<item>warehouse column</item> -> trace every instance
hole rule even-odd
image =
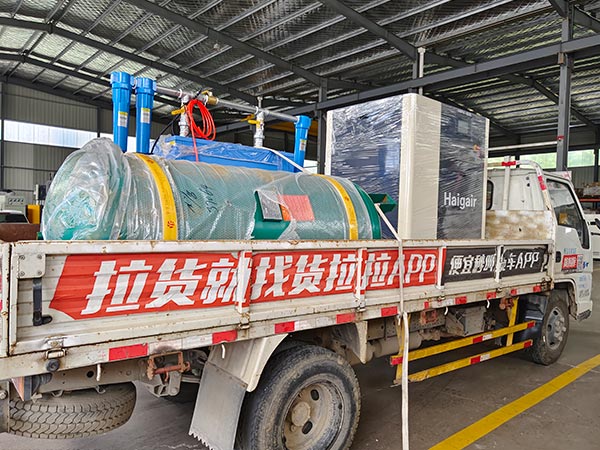
[[[97,107],[96,110],[96,125],[97,137],[99,138],[101,134],[101,119],[102,111],[100,107]]]
[[[412,79],[416,79],[424,77],[424,65],[426,48],[420,46],[417,50],[417,58],[413,61],[412,70]],[[418,88],[410,88],[407,92],[414,93],[423,94],[423,86]]]
[[[323,175],[325,168],[326,137],[326,111],[320,110],[320,108],[317,112],[318,129],[317,144],[317,157],[318,173]],[[319,88],[319,94],[318,103],[327,100],[327,84],[326,80],[323,80]]]
[[[595,182],[599,181],[599,176],[600,150],[600,129],[596,129],[594,135],[595,133],[594,156],[594,160],[593,181]]]
[[[6,83],[0,83],[0,190],[5,188],[4,174],[5,158],[5,123],[6,109],[5,100],[6,96],[5,92],[6,88]]]
[[[556,171],[563,171],[567,170],[571,108],[571,78],[573,63],[573,59],[572,55],[565,53],[559,53],[558,60],[560,67],[559,96],[558,111],[557,150]],[[568,13],[562,22],[562,42],[572,39],[573,35],[573,25],[572,18],[573,10],[570,6]]]

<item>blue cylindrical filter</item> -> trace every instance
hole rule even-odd
[[[303,167],[304,163],[307,142],[308,134],[309,129],[311,124],[311,120],[309,117],[300,115],[302,116],[298,116],[298,120],[295,124],[295,138],[294,161],[295,163]]]
[[[130,100],[133,84],[133,80],[129,73],[122,72],[113,72],[111,75],[112,97],[113,105],[113,141],[120,147],[123,152],[127,151],[128,128],[129,120]]]
[[[148,78],[139,77],[135,79],[136,107],[136,153],[149,153],[149,148],[153,102],[154,95],[156,91],[156,81]]]

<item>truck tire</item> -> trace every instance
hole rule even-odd
[[[275,355],[267,365],[256,390],[248,395],[244,404],[241,423],[238,435],[238,442],[241,450],[322,450],[344,450],[350,447],[357,427],[360,413],[360,388],[353,370],[345,359],[331,351],[317,346],[303,345],[294,347]]]
[[[50,394],[44,394],[42,398],[24,402],[19,399],[11,400],[10,405],[10,433],[31,438],[60,439],[78,438],[106,433],[124,424],[130,417],[134,409],[136,398],[136,389],[133,382],[104,386],[104,391],[101,395],[94,389],[88,389],[69,392],[65,392],[62,396],[56,397]]]
[[[530,354],[533,361],[539,364],[546,365],[552,364],[559,359],[566,344],[569,330],[569,315],[568,308],[565,302],[557,296],[551,296],[549,300],[543,320],[540,334],[533,340],[533,344],[530,350]]]

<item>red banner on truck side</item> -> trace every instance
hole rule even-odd
[[[247,258],[239,258],[234,254],[228,253],[73,255],[67,257],[49,308],[63,312],[75,319],[80,319],[151,312],[217,307],[231,305],[237,301],[238,275],[245,272],[250,284],[240,287],[245,291],[241,297],[246,307],[249,302],[267,302],[356,292],[360,280],[360,291],[398,288],[400,284],[400,268],[397,250],[376,250],[367,252],[359,250],[328,250],[257,253]],[[435,285],[439,265],[437,249],[405,249],[404,254],[404,287]]]

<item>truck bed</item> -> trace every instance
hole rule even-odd
[[[547,290],[552,286],[553,249],[551,240],[530,240],[410,241],[379,240],[375,241],[195,241],[175,242],[153,241],[101,241],[79,242],[29,241],[0,244],[1,267],[0,380],[46,372],[45,363],[48,358],[60,358],[60,370],[138,357],[174,350],[203,347],[217,344],[396,315],[402,311],[415,312]],[[398,254],[404,254],[403,265],[399,261]]]

